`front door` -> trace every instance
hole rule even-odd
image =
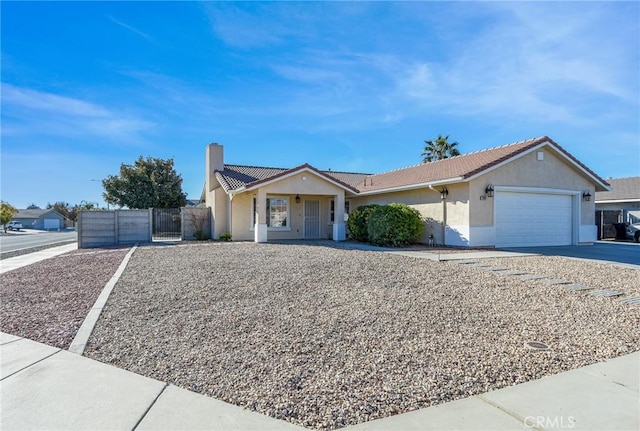
[[[316,239],[320,238],[320,200],[305,200],[304,211],[304,239]]]

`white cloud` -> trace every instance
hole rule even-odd
[[[607,12],[606,6],[587,4],[577,6],[564,4],[497,2],[483,5],[491,22],[468,36],[461,42],[447,36],[443,38],[443,48],[447,53],[445,59],[437,63],[421,58],[406,59],[403,71],[396,76],[399,100],[405,97],[426,109],[438,108],[451,114],[468,115],[482,114],[497,117],[510,118],[517,116],[538,121],[569,122],[576,125],[593,120],[593,115],[601,114],[588,108],[603,97],[625,104],[638,105],[637,39],[637,29],[629,28]],[[622,31],[610,31],[615,24],[623,26]]]
[[[76,137],[85,135],[115,140],[137,141],[141,139],[141,134],[150,130],[155,126],[152,122],[133,116],[128,116],[109,108],[79,99],[25,88],[21,88],[5,83],[1,83],[3,127],[2,134],[6,136],[33,136],[34,134]]]
[[[205,3],[204,7],[216,35],[228,45],[242,48],[259,47],[271,45],[280,42],[283,35],[289,33],[284,26],[276,21],[265,19],[269,11],[257,2],[253,6],[262,10],[262,14],[253,14],[234,4],[220,3]]]
[[[154,41],[154,39],[148,34],[132,26],[117,19],[110,15],[107,15],[107,18],[116,24],[138,35],[149,41]]]

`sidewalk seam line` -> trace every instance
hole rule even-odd
[[[132,431],[135,431],[140,424],[149,412],[153,407],[157,401],[164,392],[169,385],[170,384],[165,382],[163,387],[157,395],[149,406],[145,411],[137,422],[132,429]]]
[[[68,349],[69,352],[83,355],[90,337],[112,291],[124,272],[132,255],[138,247],[137,242],[126,255],[114,274],[105,286],[90,309],[81,325]],[[92,317],[91,312],[96,309],[98,311]]]
[[[56,354],[60,353],[63,349],[58,348],[58,350],[42,358],[37,361],[30,364],[8,375],[1,378],[0,381],[3,381],[8,378],[41,362],[51,357]]]
[[[595,374],[581,369],[576,369],[575,371],[579,372],[586,375],[606,382],[612,384],[619,386],[632,392],[636,395],[638,394],[638,391],[622,383],[612,380],[609,378],[599,374]],[[606,364],[609,360],[600,363]]]
[[[516,413],[490,400],[483,397],[484,394],[481,394],[474,396],[479,399],[483,402],[505,413],[515,419],[524,425],[527,419],[522,417]],[[544,431],[544,428],[539,428],[535,426],[529,427],[534,430],[540,431]]]
[[[13,340],[9,341],[5,343],[0,344],[0,346],[4,346],[15,342],[18,341],[25,339],[24,337],[20,337],[20,338]]]

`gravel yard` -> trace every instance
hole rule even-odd
[[[496,259],[483,259],[482,263],[525,271],[529,273],[542,275],[552,278],[560,278],[573,283],[600,289],[609,289],[621,292],[628,296],[640,296],[640,271],[592,261],[587,263],[581,260],[552,256],[528,256],[526,257],[519,257]]]
[[[597,362],[640,349],[640,307],[617,304],[615,300],[587,296],[462,265],[365,251],[339,249],[309,244],[206,243],[164,247],[141,247],[134,253],[126,271],[115,288],[91,338],[86,356],[310,428],[333,429],[461,398]],[[606,264],[587,274],[585,264],[557,264],[556,258],[536,257],[522,260],[524,270],[537,273],[554,270],[554,277],[580,282],[583,274],[593,284],[608,286],[621,270]],[[524,346],[529,340],[548,344],[547,351],[536,351]],[[620,280],[621,287],[632,289],[639,278],[631,276]]]
[[[108,250],[84,250],[72,252],[4,273],[0,275],[0,331],[27,338],[60,348],[67,349],[71,343],[84,319],[107,282],[113,276],[129,248]]]

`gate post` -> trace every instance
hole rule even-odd
[[[150,208],[148,209],[149,213],[149,242],[153,242],[153,208]]]
[[[78,222],[76,226],[77,236],[78,248],[81,249],[83,248],[82,235],[83,231],[82,230],[82,210],[78,212],[77,222],[78,220]]]

